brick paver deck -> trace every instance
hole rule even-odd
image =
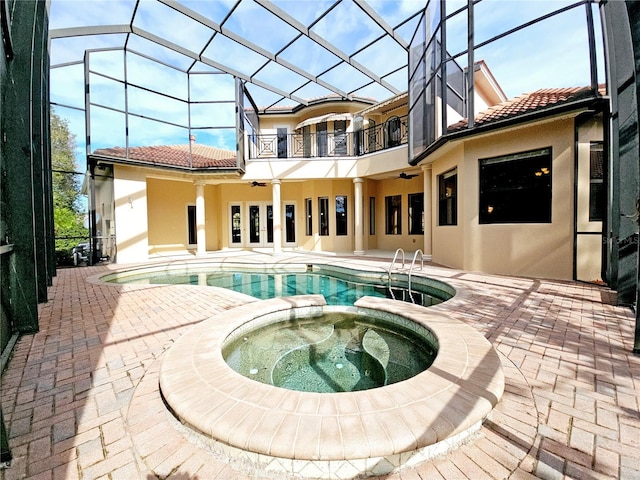
[[[163,354],[189,327],[221,311],[244,303],[243,296],[212,288],[193,286],[161,286],[103,285],[85,281],[91,276],[110,271],[114,265],[59,270],[49,293],[50,301],[39,308],[40,333],[20,337],[2,381],[1,400],[14,460],[8,469],[0,471],[1,479],[173,479],[226,480],[262,478],[258,473],[243,471],[241,462],[230,464],[198,442],[167,412],[158,392],[158,373]],[[501,402],[472,441],[446,456],[384,478],[411,480],[440,479],[640,479],[640,357],[631,354],[635,318],[631,309],[615,306],[615,294],[605,287],[581,283],[484,275],[431,266],[427,275],[449,282],[465,292],[466,300],[449,314],[475,328],[492,343],[502,359],[507,388]],[[389,259],[329,257],[322,259],[387,268]],[[250,262],[316,261],[318,257],[276,256],[250,255]]]

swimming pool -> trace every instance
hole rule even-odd
[[[352,305],[360,298],[364,296],[402,300],[424,306],[436,305],[451,298],[455,293],[452,287],[442,282],[424,277],[413,277],[409,291],[407,274],[393,273],[390,282],[388,272],[373,272],[359,271],[343,267],[320,265],[254,265],[240,264],[227,265],[150,267],[111,274],[101,278],[105,281],[124,284],[170,284],[201,285],[225,288],[263,300],[271,298],[310,294],[322,294],[328,305]]]

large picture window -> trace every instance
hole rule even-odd
[[[439,219],[438,224],[441,226],[448,226],[457,225],[457,168],[455,168],[443,174],[438,176],[438,186],[439,190],[438,195],[439,201],[438,205],[439,213]]]
[[[399,235],[402,233],[401,218],[401,195],[385,196],[385,232],[389,235]]]
[[[409,234],[414,235],[420,235],[424,234],[424,193],[408,194],[409,216]]]
[[[318,199],[319,205],[318,204],[319,212],[319,236],[329,236],[329,197],[321,197]]]
[[[336,236],[343,236],[347,235],[348,230],[347,219],[347,196],[340,195],[336,197],[336,205],[335,203],[336,211]]]
[[[551,161],[551,148],[545,148],[511,155],[480,160],[480,170],[479,174],[480,188],[479,223],[484,224],[511,223],[551,223],[552,182]]]

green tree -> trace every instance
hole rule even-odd
[[[51,142],[53,199],[54,207],[54,226],[56,241],[56,247],[59,263],[67,263],[70,258],[71,249],[84,239],[88,238],[88,229],[84,227],[84,215],[82,211],[79,176],[75,173],[77,169],[75,158],[76,136],[70,131],[68,121],[60,117],[52,109],[50,122]]]

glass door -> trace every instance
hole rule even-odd
[[[241,209],[241,205],[237,204],[230,205],[230,217],[231,221],[230,236],[230,244],[233,246],[241,246],[243,239],[242,224]]]
[[[266,203],[260,202],[247,205],[248,231],[248,246],[255,247],[261,247],[268,246],[273,244],[273,205]]]
[[[288,246],[292,246],[296,245],[296,237],[295,208],[295,204],[291,203],[284,203],[284,244]]]

